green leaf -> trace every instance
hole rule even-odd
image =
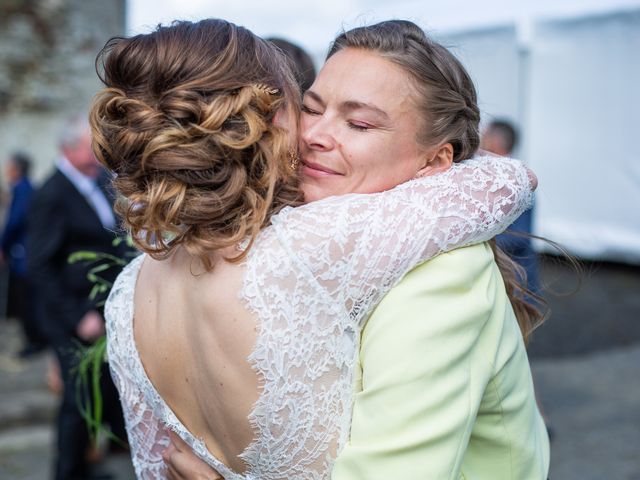
[[[76,263],[82,261],[94,261],[99,258],[97,252],[85,251],[78,251],[71,254],[68,258],[68,263]]]
[[[100,285],[96,284],[92,286],[92,288],[89,295],[89,299],[93,301],[96,297],[100,291],[99,292]]]
[[[101,372],[102,364],[106,362],[106,336],[102,336],[93,345],[86,347],[79,345],[78,349],[79,361],[74,371],[77,375],[76,394],[77,405],[86,423],[92,441],[97,445],[98,435],[102,432],[110,439],[122,446],[127,447],[126,441],[117,437],[102,425],[104,407],[102,393],[100,387]]]
[[[97,277],[97,273],[103,272],[111,268],[113,266],[112,265],[108,263],[104,263],[93,267],[89,270],[87,274],[87,278],[92,282],[94,283],[99,281],[102,280],[98,275]]]

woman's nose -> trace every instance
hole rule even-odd
[[[331,132],[329,122],[324,117],[318,117],[304,118],[301,124],[301,138],[303,142],[309,149],[323,151],[331,150],[333,147],[335,142]]]

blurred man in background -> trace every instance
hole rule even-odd
[[[109,193],[101,179],[102,170],[92,152],[89,124],[84,116],[77,116],[66,122],[59,140],[60,154],[53,174],[34,195],[29,214],[28,243],[28,270],[36,290],[36,303],[45,333],[57,356],[63,381],[63,393],[58,418],[57,456],[55,470],[55,480],[81,479],[90,478],[87,451],[89,447],[88,428],[79,410],[76,368],[80,345],[89,346],[104,333],[104,323],[98,298],[91,299],[92,282],[87,278],[89,265],[69,262],[69,255],[79,251],[95,251],[120,256],[124,254],[113,244],[116,222]],[[118,398],[107,368],[103,368],[101,388],[104,402],[105,418],[114,434],[122,439],[126,438]],[[112,280],[119,272],[105,272]]]
[[[527,287],[534,293],[540,293],[538,265],[537,255],[532,246],[531,238],[526,235],[532,234],[532,223],[534,208],[532,207],[515,220],[506,232],[496,237],[498,246],[524,268],[527,276]],[[511,156],[518,143],[518,131],[513,124],[505,120],[494,120],[484,130],[481,141],[481,149],[488,151],[501,156]]]
[[[24,358],[42,350],[45,346],[44,340],[40,334],[30,304],[30,287],[27,272],[26,236],[27,232],[27,214],[34,190],[29,177],[32,161],[24,152],[14,152],[5,163],[5,174],[10,187],[10,202],[1,239],[0,262],[8,265],[9,275],[7,317],[18,319],[21,324],[26,344],[19,354]]]

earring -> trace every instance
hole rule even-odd
[[[289,164],[292,170],[296,170],[300,161],[300,158],[297,150],[293,148],[290,148],[287,153]]]

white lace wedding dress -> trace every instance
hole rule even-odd
[[[156,391],[146,375],[135,345],[132,326],[135,283],[144,255],[137,258],[119,275],[106,306],[108,356],[113,378],[120,393],[136,474],[143,479],[165,478],[166,470],[160,454],[168,444],[167,429],[174,431],[227,480],[329,479],[334,459],[348,439],[353,393],[353,370],[358,354],[360,333],[366,318],[387,292],[414,266],[446,250],[490,239],[505,228],[531,204],[531,189],[526,169],[517,161],[487,157],[458,163],[444,174],[412,180],[391,190],[376,194],[355,194],[333,197],[296,208],[286,208],[272,218],[271,225],[261,232],[243,264],[244,278],[240,298],[255,316],[260,327],[249,361],[262,380],[263,390],[249,418],[256,436],[240,457],[246,462],[246,472],[237,474],[210,454],[203,442],[186,429]]]

